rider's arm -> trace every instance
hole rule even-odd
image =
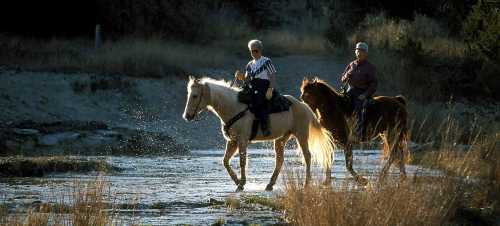
[[[348,77],[347,74],[349,72],[351,68],[351,63],[349,63],[346,67],[344,71],[341,76],[341,80],[342,82],[346,82],[348,78],[346,77]]]
[[[266,64],[265,66],[269,77],[270,83],[270,88],[276,88],[276,70],[274,66],[271,61],[270,59]]]

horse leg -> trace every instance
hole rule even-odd
[[[305,185],[307,186],[310,182],[311,178],[311,154],[308,145],[308,140],[303,137],[297,137],[297,139],[298,141],[303,154],[306,165],[306,181]]]
[[[289,134],[288,134],[274,141],[275,156],[276,160],[275,164],[275,168],[269,183],[266,187],[265,191],[272,191],[277,179],[283,164],[284,160],[284,147],[290,136]]]
[[[238,147],[236,142],[234,141],[227,141],[226,144],[226,148],[223,161],[223,164],[231,178],[235,183],[237,185],[239,185],[240,182],[235,173],[232,169],[230,165],[230,159],[232,158]]]
[[[363,186],[364,186],[368,183],[366,179],[355,172],[353,168],[353,156],[352,145],[351,143],[347,143],[344,147],[345,150],[344,150],[346,166],[347,169],[354,178],[356,181],[358,183]]]
[[[405,165],[404,158],[405,157],[401,158],[399,164],[400,174],[400,178],[401,180],[405,180],[406,178],[406,174]]]
[[[246,167],[247,147],[247,142],[238,142],[238,146],[240,162],[240,179],[236,192],[239,192],[244,190],[244,186],[246,183]]]
[[[389,130],[384,133],[384,151],[385,155],[389,155],[389,157],[381,172],[379,180],[380,182],[384,181],[387,173],[392,165],[396,159],[399,166],[400,172],[400,179],[403,180],[406,178],[405,161],[406,157],[405,157],[407,149],[406,148],[406,132],[401,130],[400,128],[396,127],[395,129]]]
[[[334,162],[333,156],[332,156],[331,155],[332,161],[332,166],[326,166],[325,173],[325,180],[322,184],[327,186],[331,185],[332,178],[331,174],[332,174],[333,161]],[[333,155],[333,152],[332,154]]]
[[[409,154],[407,149],[406,133],[404,130],[403,133],[402,131],[398,140],[399,156],[399,162],[400,178],[401,180],[405,180],[406,178],[406,171],[405,166],[407,154]]]
[[[387,174],[391,166],[395,159],[393,147],[392,146],[389,154],[389,158],[383,167],[379,177],[379,182],[383,182],[384,181]]]

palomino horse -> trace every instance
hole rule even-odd
[[[230,176],[237,186],[236,191],[243,191],[246,180],[245,174],[246,166],[247,147],[250,141],[252,123],[254,119],[254,115],[248,111],[247,105],[243,104],[238,101],[237,95],[239,90],[232,87],[224,81],[219,81],[207,78],[199,79],[190,77],[187,87],[188,95],[183,117],[189,121],[193,120],[197,114],[206,108],[220,118],[221,121],[223,134],[226,140],[226,146],[223,164]],[[284,159],[284,147],[286,143],[292,135],[296,138],[301,149],[306,165],[306,185],[310,181],[311,149],[314,159],[326,168],[330,167],[333,150],[333,141],[331,136],[327,130],[322,127],[312,110],[304,103],[290,96],[286,96],[292,103],[289,110],[284,112],[272,114],[270,116],[270,127],[271,135],[266,137],[262,136],[262,132],[258,132],[254,140],[261,141],[274,140],[274,147],[276,154],[276,159],[274,171],[266,190],[272,190],[281,169]],[[241,175],[240,180],[230,166],[230,160],[237,150],[239,150],[240,166],[240,171]],[[234,122],[235,116],[245,114],[240,119]]]
[[[396,161],[399,165],[401,179],[406,178],[405,164],[409,158],[409,154],[407,146],[408,132],[407,125],[407,114],[406,99],[400,95],[395,97],[379,96],[373,98],[373,103],[368,106],[365,113],[366,131],[367,136],[363,140],[373,139],[380,136],[384,143],[384,156],[389,158],[382,170],[380,176],[380,180],[383,180],[392,163]],[[311,107],[318,115],[321,124],[330,131],[336,143],[344,147],[346,166],[357,182],[363,185],[367,183],[366,179],[356,173],[353,169],[352,145],[355,143],[350,137],[350,128],[347,119],[351,117],[353,113],[353,109],[347,96],[339,93],[325,82],[317,78],[312,79],[304,79],[301,88],[301,99]]]

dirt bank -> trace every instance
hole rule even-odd
[[[174,77],[159,79],[133,78],[121,75],[101,75],[82,73],[32,72],[18,70],[0,69],[0,123],[6,125],[28,120],[40,123],[46,123],[62,121],[100,121],[112,128],[125,128],[151,132],[161,132],[175,138],[180,145],[184,145],[192,149],[222,148],[224,144],[220,130],[218,119],[211,114],[204,113],[201,120],[191,123],[185,122],[181,117],[184,107],[186,96],[186,80],[181,77]],[[278,81],[280,92],[298,96],[300,83],[304,75],[316,75],[333,82],[337,82],[336,76],[343,70],[343,62],[331,56],[289,56],[272,58],[278,70]],[[210,68],[200,69],[193,74],[229,79],[237,68],[242,70],[248,59],[242,58],[226,68]]]

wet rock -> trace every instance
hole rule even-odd
[[[147,131],[134,128],[126,128],[122,127],[110,128],[104,123],[95,121],[87,122],[67,121],[44,123],[39,123],[31,121],[24,121],[17,123],[3,124],[0,128],[0,154],[69,154],[88,155],[103,154],[107,155],[114,154],[132,154],[136,155],[149,154],[167,154],[188,152],[187,148],[179,144],[169,135],[163,132]]]
[[[60,144],[64,142],[75,140],[80,136],[80,134],[75,132],[63,132],[61,133],[43,135],[38,141],[38,144],[42,146],[52,146]]]
[[[121,137],[121,134],[115,131],[111,130],[96,130],[95,132],[100,135],[104,137]]]
[[[5,159],[0,162],[0,177],[41,177],[53,173],[78,172],[82,173],[94,171],[107,172],[117,172],[122,171],[122,169],[112,165],[105,161],[99,161],[82,159],[66,158],[46,158],[42,157],[36,158],[16,158]]]
[[[31,120],[26,120],[18,123],[11,123],[10,127],[25,129],[34,129],[38,130],[43,133],[47,134],[48,133],[55,133],[59,132],[80,130],[81,131],[89,131],[101,129],[108,129],[107,125],[103,122],[99,121],[60,121],[43,123],[35,122]]]
[[[112,138],[114,137],[107,137],[97,134],[91,134],[81,139],[80,142],[81,143],[88,146],[92,146],[109,145],[111,144],[116,140]]]
[[[13,132],[18,135],[29,135],[27,136],[39,135],[40,132],[38,130],[34,129],[22,129],[16,128],[12,130],[14,131]]]
[[[4,146],[6,147],[4,147],[7,151],[11,150],[15,150],[19,148],[20,145],[16,142],[11,140],[7,140],[4,142]]]
[[[33,205],[40,205],[42,202],[40,200],[36,200],[31,203]]]
[[[208,200],[208,204],[211,206],[222,205],[224,205],[225,202],[217,200],[213,198],[209,198]]]

